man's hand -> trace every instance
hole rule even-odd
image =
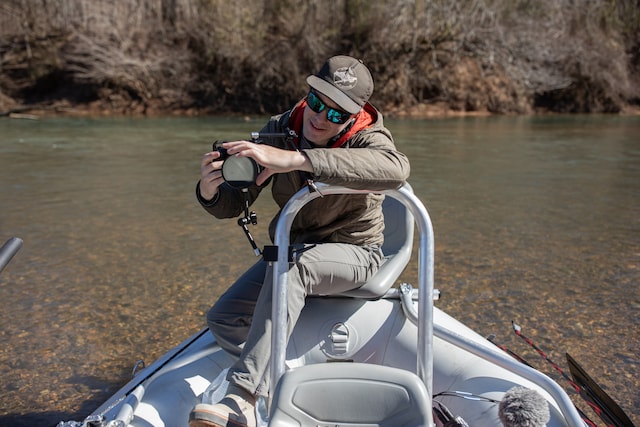
[[[205,153],[202,159],[201,164],[200,195],[206,200],[212,200],[218,192],[218,188],[224,181],[221,170],[223,161],[219,160],[221,154],[217,151]]]
[[[256,185],[261,185],[268,180],[268,178],[277,173],[284,173],[296,170],[312,172],[312,165],[306,156],[301,152],[281,149],[263,144],[258,144],[247,141],[235,141],[231,142],[226,142],[222,144],[230,156],[247,157],[252,158],[265,169],[258,176],[256,180]],[[217,193],[217,188],[220,184],[214,186]],[[201,188],[201,194],[204,196]]]

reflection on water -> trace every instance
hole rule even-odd
[[[127,380],[135,360],[151,361],[204,326],[204,312],[229,283],[255,260],[251,248],[234,221],[216,221],[196,204],[193,194],[201,155],[215,138],[244,138],[262,125],[262,119],[248,122],[232,119],[50,119],[35,121],[0,120],[0,244],[13,235],[24,239],[24,247],[0,277],[0,329],[4,345],[0,351],[0,425],[54,425],[61,419],[82,419]],[[503,117],[416,121],[387,121],[401,150],[409,155],[412,163],[411,185],[430,210],[436,235],[436,284],[444,295],[438,306],[483,334],[496,333],[497,340],[525,356],[541,370],[567,385],[509,330],[512,319],[557,362],[564,366],[564,352],[570,352],[630,414],[640,413],[640,340],[640,119],[631,117]],[[254,205],[260,224],[251,230],[260,246],[267,244],[266,225],[276,209],[267,196]],[[413,266],[405,274],[405,281],[417,280]]]

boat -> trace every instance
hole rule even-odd
[[[274,427],[308,426],[337,427],[369,426],[408,427],[415,426],[534,427],[539,425],[577,427],[585,426],[584,415],[576,407],[565,390],[548,376],[520,361],[434,305],[439,293],[434,287],[434,240],[432,224],[426,208],[407,184],[398,189],[384,191],[385,241],[383,248],[386,260],[372,280],[356,290],[333,296],[310,296],[288,341],[286,337],[286,288],[289,253],[289,230],[296,214],[305,204],[318,197],[336,194],[369,192],[320,184],[315,192],[302,189],[292,197],[280,215],[273,246],[264,249],[265,256],[274,263],[274,285],[272,351],[270,378],[275,387],[257,405],[259,425]],[[198,402],[213,402],[224,393],[224,374],[235,359],[217,344],[212,334],[205,327],[148,366],[139,363],[132,379],[83,421],[61,421],[57,427],[148,427],[187,426],[190,411]],[[415,240],[419,249],[417,286],[398,281],[411,259]]]

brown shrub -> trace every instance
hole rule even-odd
[[[618,112],[626,102],[639,102],[638,73],[640,66],[640,16],[638,0],[597,1],[543,0],[536,2],[503,0],[454,2],[445,0],[402,1],[362,0],[337,0],[329,4],[299,0],[276,0],[249,2],[225,2],[218,0],[117,0],[108,3],[89,0],[6,0],[0,7],[0,92],[22,102],[43,102],[62,98],[81,103],[103,99],[121,111],[145,111],[163,109],[206,108],[214,112],[272,113],[288,108],[306,92],[304,77],[331,55],[345,53],[364,58],[377,79],[373,103],[396,110],[426,103],[445,103],[458,110],[526,113],[535,108],[581,112]]]

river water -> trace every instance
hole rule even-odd
[[[264,118],[249,120],[224,118],[104,119],[53,118],[37,120],[0,120],[0,244],[14,235],[23,239],[25,245],[0,276],[0,336],[0,426],[54,426],[59,420],[82,419],[129,379],[134,363],[141,358],[149,363],[204,326],[204,313],[228,284],[255,260],[251,248],[234,220],[218,221],[204,212],[193,198],[201,156],[215,139],[245,138],[263,125]],[[640,117],[595,116],[501,117],[425,120],[387,120],[399,148],[412,159],[411,185],[431,213],[436,239],[436,286],[443,293],[436,305],[484,335],[496,334],[496,341],[517,352],[568,389],[568,383],[511,331],[512,319],[553,361],[568,371],[563,353],[570,352],[640,426],[640,315]],[[259,246],[267,244],[266,225],[276,209],[267,196],[254,205],[259,221],[251,230]],[[404,273],[403,280],[416,283],[417,273],[414,265]]]

